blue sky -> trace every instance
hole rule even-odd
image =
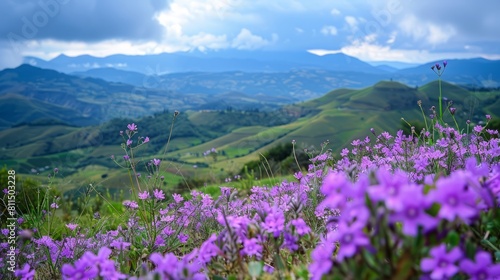
[[[198,50],[206,52],[229,49],[256,50],[283,50],[312,51],[319,54],[341,52],[368,61],[400,61],[414,63],[422,63],[438,59],[481,57],[500,60],[500,0],[457,1],[453,0],[374,0],[370,1],[350,0],[251,0],[84,0],[2,0],[0,4],[0,68],[19,65],[23,56],[29,55],[49,59],[63,53],[70,56],[86,54],[97,56],[106,56],[118,53],[139,55],[144,54]]]

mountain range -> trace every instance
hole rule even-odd
[[[138,86],[153,87],[160,85],[163,78],[168,79],[168,74],[190,72],[215,73],[238,71],[246,73],[281,73],[300,70],[316,70],[341,73],[351,82],[349,87],[361,88],[373,84],[373,79],[365,83],[365,79],[375,77],[379,80],[392,80],[401,82],[411,86],[418,86],[436,79],[436,74],[431,71],[429,67],[443,61],[435,61],[415,66],[411,64],[391,64],[406,68],[402,69],[377,63],[373,65],[342,53],[331,54],[320,56],[307,52],[238,51],[223,51],[202,53],[198,51],[181,53],[166,53],[147,55],[114,55],[103,57],[95,57],[87,55],[72,57],[62,54],[48,61],[33,57],[26,57],[24,63],[43,68],[52,69],[69,74],[74,73],[81,76],[102,78],[117,82],[124,82]],[[472,59],[450,59],[446,70],[443,79],[453,83],[475,87],[498,87],[500,83],[500,61],[481,58]]]
[[[128,123],[135,122],[140,128],[139,135],[151,137],[151,141],[144,150],[145,158],[154,157],[160,158],[182,165],[182,170],[192,175],[196,172],[191,166],[206,166],[202,153],[214,147],[221,153],[218,161],[210,163],[215,170],[231,168],[231,172],[237,172],[247,161],[257,159],[259,154],[279,143],[289,143],[295,139],[297,149],[307,149],[312,151],[319,148],[324,141],[331,141],[328,147],[337,153],[343,148],[349,148],[353,139],[371,136],[370,128],[374,128],[376,134],[386,131],[393,133],[397,130],[409,126],[402,123],[401,117],[419,129],[424,126],[422,114],[417,104],[420,99],[425,115],[431,114],[430,107],[438,104],[439,84],[435,81],[416,88],[392,81],[382,81],[362,89],[335,89],[318,98],[282,106],[280,110],[270,111],[241,111],[228,108],[221,110],[189,110],[181,113],[176,121],[167,154],[163,153],[168,137],[168,128],[172,120],[173,111],[166,111],[133,119],[124,116],[90,126],[82,127],[68,126],[60,117],[66,114],[53,115],[53,122],[43,121],[18,124],[0,131],[0,160],[22,172],[37,170],[42,166],[63,166],[70,175],[91,165],[103,174],[114,174],[112,167],[116,166],[110,158],[112,154],[121,159],[120,137],[118,132],[124,129]],[[448,101],[452,101],[456,111],[455,116],[461,130],[466,130],[466,120],[471,120],[473,125],[484,123],[486,114],[497,120],[500,116],[500,90],[471,91],[443,81],[442,90]],[[455,125],[446,106],[444,120],[451,125]]]
[[[382,65],[374,66],[343,54],[319,56],[309,53],[260,53],[228,51],[223,53],[207,54],[197,52],[182,54],[164,54],[140,56],[117,55],[101,58],[89,56],[70,57],[61,55],[49,61],[33,58],[25,58],[31,64],[24,64],[14,69],[0,70],[0,129],[21,123],[45,119],[56,119],[67,124],[79,126],[93,125],[118,117],[138,117],[165,110],[220,110],[228,108],[247,110],[272,110],[281,106],[314,99],[333,89],[341,88],[360,89],[368,87],[382,80],[396,81],[416,87],[430,82],[438,78],[427,64],[401,69]],[[463,60],[458,59],[450,60],[442,76],[447,82],[465,86],[469,89],[497,88],[499,83],[500,62],[478,58]],[[108,104],[114,104],[111,110]],[[116,66],[117,68],[101,66]]]

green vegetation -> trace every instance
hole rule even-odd
[[[176,118],[168,149],[165,154],[165,145],[172,120],[172,112],[167,111],[136,119],[113,119],[98,126],[80,128],[62,124],[63,120],[42,121],[22,124],[0,131],[0,160],[21,173],[47,175],[50,168],[59,167],[62,175],[67,178],[85,178],[86,167],[93,166],[102,185],[113,190],[126,178],[111,159],[112,154],[119,160],[123,155],[119,145],[122,140],[118,133],[128,123],[135,122],[150,139],[150,143],[142,149],[142,163],[156,157],[169,162],[167,170],[175,176],[169,184],[185,190],[202,186],[207,182],[219,183],[229,176],[242,175],[245,166],[260,179],[280,170],[287,171],[298,164],[290,156],[283,158],[268,154],[276,147],[289,147],[294,140],[300,166],[305,167],[306,155],[320,150],[324,142],[329,141],[329,147],[336,155],[343,148],[350,147],[351,139],[369,137],[371,128],[378,133],[385,131],[395,133],[397,129],[403,129],[406,134],[411,133],[411,125],[418,133],[425,125],[422,121],[422,113],[417,104],[420,99],[425,116],[431,114],[430,107],[438,101],[439,92],[437,81],[417,88],[412,88],[396,82],[383,81],[361,90],[339,89],[330,92],[319,98],[293,105],[284,106],[281,110],[271,112],[254,110],[240,111],[233,109],[193,111],[181,112]],[[478,123],[485,114],[491,114],[494,119],[500,117],[500,91],[472,91],[444,82],[442,83],[444,96],[456,109],[455,117],[461,129],[467,130],[466,120],[471,120],[471,126]],[[204,157],[202,153],[214,147],[219,151],[217,161]],[[74,190],[82,186],[69,179],[65,188]],[[447,109],[448,105],[445,100],[444,121],[451,123],[451,115]],[[144,172],[143,164],[137,167]]]

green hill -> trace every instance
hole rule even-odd
[[[56,166],[64,170],[69,177],[80,178],[86,167],[91,166],[95,176],[106,173],[108,180],[121,181],[126,174],[117,169],[110,156],[120,159],[123,153],[120,148],[121,138],[117,132],[124,130],[127,123],[135,122],[139,127],[140,136],[150,136],[151,142],[139,151],[143,162],[153,158],[161,158],[169,162],[168,170],[178,176],[205,176],[215,171],[220,175],[239,172],[245,163],[259,158],[259,154],[280,143],[289,143],[295,139],[297,149],[319,150],[322,143],[329,140],[329,147],[335,152],[349,146],[353,139],[371,137],[370,128],[374,128],[377,134],[386,131],[394,133],[401,128],[401,117],[411,122],[422,121],[422,114],[417,104],[421,99],[424,112],[428,116],[430,107],[437,104],[439,93],[436,81],[416,89],[396,82],[384,81],[360,90],[340,89],[332,91],[317,99],[286,106],[274,112],[219,110],[190,111],[179,115],[175,121],[172,138],[167,153],[163,155],[173,115],[171,111],[137,119],[115,119],[98,126],[80,128],[59,124],[27,124],[0,131],[0,144],[4,147],[0,152],[0,160],[22,173],[45,166]],[[484,122],[484,114],[491,114],[493,118],[500,118],[500,91],[471,92],[443,81],[443,95],[453,102],[453,106],[457,108],[457,120],[463,129],[468,118],[474,123]],[[204,152],[215,147],[219,153],[216,162],[203,156]],[[450,113],[445,113],[445,120],[450,121]],[[198,169],[193,169],[193,165],[197,165]]]
[[[240,129],[220,138],[215,139],[202,145],[179,151],[170,154],[186,161],[195,160],[194,154],[200,153],[214,146],[230,155],[226,160],[230,162],[243,163],[248,160],[258,158],[257,154],[279,143],[286,143],[295,140],[299,148],[319,148],[321,144],[328,140],[332,149],[337,152],[346,147],[350,147],[352,140],[359,138],[371,137],[370,128],[374,128],[377,133],[387,131],[394,133],[401,128],[401,118],[411,122],[423,122],[422,114],[418,106],[418,100],[422,101],[423,110],[426,115],[430,114],[429,107],[438,105],[439,90],[437,81],[417,89],[396,82],[384,81],[362,90],[341,89],[332,91],[320,98],[294,105],[285,107],[284,111],[293,112],[301,118],[289,123],[268,128],[255,126],[251,128],[253,133],[244,134],[240,132],[250,129]],[[463,129],[468,118],[475,123],[483,121],[486,113],[498,118],[500,110],[499,92],[491,92],[486,96],[443,82],[443,95],[454,101],[454,107],[458,106],[457,120]],[[488,106],[476,106],[474,115],[470,116],[464,105],[471,100],[477,100],[478,104],[489,101]],[[445,112],[445,119],[450,125],[454,125],[448,112]],[[228,164],[221,159],[216,166],[223,166]],[[203,118],[203,114],[198,113],[196,118]],[[231,158],[236,155],[237,159]]]
[[[38,121],[42,119],[49,120],[53,120],[70,124],[89,125],[99,122],[99,120],[91,115],[87,117],[82,116],[81,112],[76,110],[41,101],[17,94],[9,93],[10,94],[0,95],[0,127],[7,127],[13,124],[17,124]]]

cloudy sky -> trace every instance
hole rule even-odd
[[[36,56],[47,60],[63,53],[70,56],[85,54],[104,56],[117,53],[130,54],[142,54],[199,50],[206,52],[228,49],[255,50],[293,50],[302,51],[313,50],[318,54],[340,52],[368,61],[398,61],[420,63],[446,58],[484,57],[491,59],[500,59],[500,1],[496,0],[371,0],[181,0],[0,0],[0,68],[16,66],[21,62],[23,56]]]

